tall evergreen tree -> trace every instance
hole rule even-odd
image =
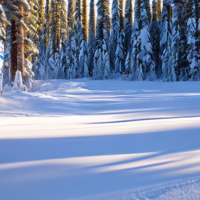
[[[136,23],[135,28],[136,31],[133,32],[133,38],[134,38],[138,39],[135,41],[137,42],[133,41],[132,58],[131,67],[134,71],[132,72],[135,80],[150,80],[152,81],[156,79],[155,68],[155,64],[154,64],[152,48],[150,38],[150,34],[149,21],[147,13],[146,4],[147,6],[147,0],[137,0],[136,3],[137,3],[135,8],[137,12],[136,15],[136,19],[134,23]],[[134,65],[137,68],[135,69],[134,69]]]
[[[63,69],[65,69],[67,63],[66,62],[66,50],[68,35],[68,29],[67,22],[68,24],[67,17],[67,6],[65,0],[61,0],[60,5],[60,12],[61,22],[60,26],[61,34],[60,32],[61,38],[61,42],[60,59],[60,63],[59,78],[64,78],[65,76],[65,72],[64,74]]]
[[[60,77],[69,79],[72,73],[72,68],[73,68],[72,64],[74,60],[73,59],[74,52],[73,51],[73,42],[72,44],[73,37],[73,33],[75,18],[74,19],[75,11],[75,2],[73,0],[69,0],[68,3],[67,20],[67,37],[67,41],[65,43],[66,49],[64,50],[65,52],[66,58],[65,56],[66,61],[64,65],[62,66],[61,71],[61,75]]]
[[[95,50],[96,40],[95,36],[96,34],[95,29],[96,31],[95,22],[95,7],[94,0],[91,0],[90,2],[90,6],[89,23],[89,29],[88,46],[88,68],[90,76],[92,76],[93,68],[94,70],[93,63],[93,59]]]
[[[46,23],[45,6],[45,2],[46,1],[43,0],[39,1],[39,25],[40,23],[39,30],[39,42],[38,46],[39,54],[38,58],[39,59],[35,58],[34,63],[34,67],[35,79],[44,79],[45,77],[45,68],[46,50]]]
[[[162,29],[161,36],[160,47],[162,67],[162,77],[164,81],[169,81],[172,79],[168,80],[171,69],[170,69],[172,64],[170,59],[171,53],[171,47],[172,37],[171,32],[172,34],[171,14],[171,7],[168,2],[167,0],[164,0],[163,4],[162,17]]]
[[[88,32],[88,28],[87,11],[87,0],[82,0],[82,32],[82,38],[80,51],[79,56],[79,64],[80,74],[79,76],[83,77],[87,77],[89,76],[88,65],[88,53],[87,46]]]
[[[168,79],[170,81],[175,81],[179,80],[179,75],[180,71],[179,66],[179,52],[180,34],[180,22],[179,18],[180,8],[181,8],[177,3],[175,0],[173,7],[173,11],[172,26],[172,37],[171,50],[171,54],[170,58],[171,62],[172,65],[169,66],[169,70]]]
[[[131,40],[130,40],[132,32],[133,18],[132,0],[126,0],[125,9],[125,21],[124,25],[125,39],[125,47],[130,54],[131,51]]]
[[[6,26],[10,23],[7,20],[5,13],[3,9],[2,5],[0,5],[0,93],[2,93],[3,78],[3,74],[4,60],[4,53],[5,55],[4,50],[5,50],[4,45],[6,38]]]
[[[109,1],[107,0],[98,0],[97,5],[97,11],[98,15],[97,17],[96,36],[97,43],[96,47],[96,51],[94,57],[94,66],[93,75],[95,79],[105,79],[109,78],[110,72],[110,60],[108,52],[108,45],[110,33],[110,26],[111,28],[110,22],[110,18]]]
[[[195,39],[196,33],[196,23],[195,8],[195,4],[194,0],[188,0],[187,7],[187,27],[186,31],[187,39],[187,56],[189,67],[189,79],[195,81],[199,79],[199,72],[197,58],[197,54],[196,37]]]
[[[155,0],[153,0],[152,7],[153,12],[152,15],[152,21],[150,31],[152,45],[152,49],[154,57],[155,65],[155,71],[158,78],[160,78],[162,72],[160,60],[160,28],[157,17],[157,8],[158,10],[157,4]]]
[[[113,0],[112,5],[112,14],[111,27],[110,44],[110,60],[111,70],[115,70],[115,62],[116,58],[115,53],[117,48],[117,44],[121,29],[120,20],[120,15],[119,0]],[[118,73],[118,70],[117,71]]]
[[[179,3],[178,4],[181,8],[179,9],[180,13],[179,19],[180,23],[179,22],[180,29],[179,33],[180,33],[179,53],[179,71],[180,69],[179,76],[179,81],[186,81],[188,80],[189,68],[187,58],[187,38],[186,31],[187,25],[186,6],[186,2],[183,0]]]
[[[52,79],[58,78],[59,74],[59,68],[60,60],[59,47],[60,41],[58,41],[60,38],[61,37],[56,34],[58,34],[58,30],[59,28],[57,24],[57,11],[58,13],[57,6],[57,0],[52,0],[51,3],[51,16],[50,27],[50,32],[48,48],[49,50],[46,55],[47,57],[47,77],[50,78],[54,78]]]
[[[196,45],[195,43],[197,50],[197,57],[196,57],[199,73],[200,71],[200,11],[199,13],[200,9],[200,2],[199,0],[195,0],[195,10],[196,26],[196,34],[195,39]],[[200,79],[200,73],[199,75],[199,81]]]

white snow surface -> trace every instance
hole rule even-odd
[[[88,79],[80,79],[76,80],[62,80],[34,81],[32,92],[4,91],[0,98],[0,199],[5,200],[45,200],[63,200],[67,199],[82,200],[113,200],[117,199],[124,200],[159,200],[174,200],[178,199],[185,200],[200,200],[200,194],[200,82],[135,82],[112,80],[95,81]]]

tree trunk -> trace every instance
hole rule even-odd
[[[15,78],[15,74],[17,70],[17,37],[16,22],[13,20],[11,24],[11,81],[13,82]]]

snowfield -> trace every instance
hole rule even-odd
[[[9,91],[9,88],[5,88],[3,93],[0,97],[0,200],[65,200],[69,199],[80,200],[113,200],[118,199],[127,200],[131,199],[138,200],[158,199],[163,200],[200,200],[200,82],[133,82],[114,80],[95,81],[87,79],[69,80],[34,81],[33,92],[23,92]]]

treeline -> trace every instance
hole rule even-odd
[[[122,0],[98,0],[96,4],[95,0],[90,0],[89,10],[87,10],[87,0],[68,0],[68,5],[62,0],[1,0],[1,38],[5,45],[4,74],[4,79],[5,83],[12,83],[15,77],[16,71],[20,71],[23,77],[23,81],[30,85],[31,79],[53,79],[61,78],[70,79],[86,77],[93,77],[93,79],[100,79],[121,78],[132,80],[148,80],[152,81],[158,79],[165,81],[196,81],[200,79],[200,0],[175,0],[171,1],[167,0],[153,0],[152,6],[148,0],[126,0],[126,3]],[[111,13],[110,11],[110,3],[112,3]]]

